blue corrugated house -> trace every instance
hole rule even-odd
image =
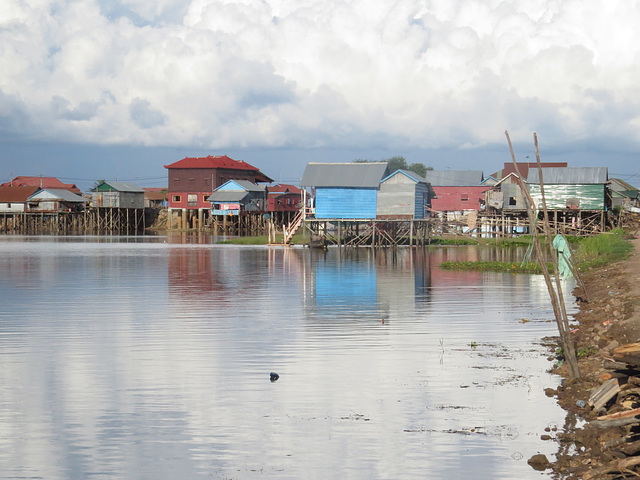
[[[375,219],[377,214],[377,200],[380,183],[388,174],[387,162],[374,162],[370,163],[308,163],[301,179],[301,186],[315,189],[315,217],[321,219]]]

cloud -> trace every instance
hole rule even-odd
[[[502,141],[505,128],[513,132],[514,139],[529,137],[532,131],[545,132],[550,143],[623,138],[640,147],[639,113],[640,47],[636,27],[640,22],[640,0],[601,2],[594,0],[456,0],[352,0],[247,1],[207,0],[149,2],[138,0],[72,2],[60,0],[44,0],[35,8],[19,0],[8,0],[0,6],[0,98],[11,102],[12,114],[0,123],[5,135],[16,128],[11,118],[30,136],[113,144],[188,145],[214,149],[244,146],[357,146],[389,142],[427,148],[480,146]]]

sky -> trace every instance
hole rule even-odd
[[[276,181],[297,184],[307,162],[348,162],[358,159],[381,160],[398,155],[437,169],[481,169],[487,176],[512,160],[504,131],[509,132],[518,161],[535,161],[533,133],[537,133],[542,161],[568,161],[570,166],[608,166],[610,175],[640,185],[640,0],[76,0],[3,0],[0,6],[0,182],[17,175],[55,176],[88,190],[97,179],[132,181],[141,186],[167,186],[167,165],[188,156],[224,155],[253,164]]]

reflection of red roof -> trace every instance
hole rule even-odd
[[[7,186],[12,186],[16,187],[19,186],[40,187],[44,189],[52,188],[57,189],[64,189],[77,194],[81,193],[80,189],[74,184],[66,184],[54,177],[28,176],[17,176],[11,181],[1,184],[0,187]]]
[[[38,187],[26,186],[7,186],[4,184],[0,186],[0,202],[5,203],[12,202],[21,203],[26,202],[27,199],[37,191],[38,191]]]
[[[200,168],[246,170],[259,171],[259,169],[243,161],[236,161],[225,155],[221,156],[212,156],[210,155],[206,157],[186,157],[183,159],[169,165],[165,165],[165,168]]]
[[[275,185],[267,187],[269,194],[284,194],[288,193],[295,194],[299,194],[303,193],[301,189],[293,185],[285,184],[277,184]]]

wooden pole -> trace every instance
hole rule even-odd
[[[530,222],[533,232],[534,246],[551,300],[566,362],[569,368],[569,377],[574,380],[580,377],[574,343],[570,336],[570,329],[560,284],[555,249],[552,248],[552,260],[558,293],[555,291],[540,243],[538,230],[535,226],[536,214],[534,210],[534,203],[519,170],[508,131],[505,131],[518,181],[525,197]],[[544,193],[544,189],[536,135],[534,133],[534,139],[539,172],[540,176],[541,197],[543,206],[545,235],[550,239],[550,234]]]

